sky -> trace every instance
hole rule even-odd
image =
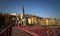
[[[29,14],[36,15],[41,17],[52,18],[60,18],[60,1],[58,0],[0,0],[0,14],[1,12],[4,13],[16,13],[20,14],[22,12],[22,8],[24,4],[25,14]]]

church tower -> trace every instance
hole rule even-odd
[[[22,15],[24,18],[25,13],[24,9],[24,5],[22,8]]]
[[[27,25],[28,24],[28,20],[25,15],[24,6],[22,8],[21,19],[22,23],[20,24],[24,25]]]

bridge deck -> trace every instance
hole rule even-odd
[[[44,26],[17,26],[13,28],[13,30],[12,30],[12,36],[18,35],[17,36],[21,36],[22,35],[22,36],[25,36],[26,35],[26,36],[51,36],[52,35],[52,36],[57,36],[60,35],[60,28],[52,28],[52,27],[51,28],[50,27],[46,27],[46,26],[44,27]],[[22,34],[23,34],[23,35]]]
[[[47,27],[47,26],[15,26],[15,27],[9,26],[5,28],[5,30],[3,30],[2,32],[0,32],[0,36],[10,36],[11,35],[11,36],[60,36],[60,28],[58,27],[57,28],[55,27],[53,28],[53,27]],[[12,29],[11,29],[12,28]],[[11,31],[12,30],[12,31]]]
[[[17,29],[18,28],[14,27],[13,26],[11,36],[33,36],[30,34],[25,32],[25,31]]]

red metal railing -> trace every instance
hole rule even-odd
[[[51,27],[39,26],[19,26],[16,28],[20,28],[21,31],[22,29],[26,31],[26,32],[31,34],[35,36],[60,36],[60,28],[58,27]],[[11,34],[12,26],[9,26],[7,27],[3,30],[0,32],[0,36],[11,36]]]
[[[34,36],[60,36],[60,27],[52,27],[40,26],[19,26],[17,27],[21,29],[22,28],[24,30],[26,30],[26,32],[29,31],[28,34],[30,31],[33,35],[34,33]]]
[[[54,28],[50,27],[40,27],[40,36],[60,36],[58,35],[60,32],[60,28],[58,27],[52,27]]]
[[[9,26],[7,27],[3,30],[0,32],[0,36],[10,36],[11,34],[12,26]]]

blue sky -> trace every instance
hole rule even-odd
[[[31,14],[36,15],[37,13],[38,16],[45,17],[50,18],[48,17],[53,18],[60,18],[59,14],[60,16],[60,1],[58,0],[0,0],[0,12],[5,13],[21,13],[22,11],[22,7],[24,4],[25,13],[27,14]]]

